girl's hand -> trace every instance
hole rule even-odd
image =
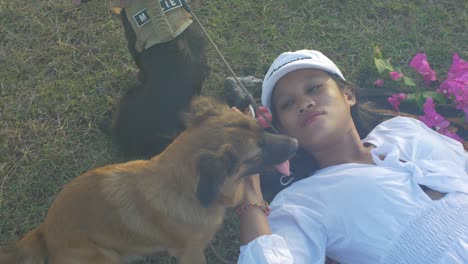
[[[243,191],[241,199],[241,204],[255,203],[260,204],[263,202],[263,196],[261,191],[260,182],[260,178],[259,174],[255,174],[249,176],[243,177]]]
[[[267,214],[269,214],[269,206],[266,214],[264,210],[257,207],[251,208],[249,205],[249,209],[245,210],[239,215],[240,229],[240,241],[242,245],[246,244],[260,236],[264,235],[271,234],[271,230],[267,220]],[[251,204],[264,205],[263,195],[262,194],[260,184],[260,178],[259,174],[253,174],[255,175],[245,176],[242,180],[243,190],[240,202],[241,207]],[[244,114],[249,115],[255,118],[255,114],[253,109],[250,105],[245,111]],[[241,112],[237,108],[233,107],[232,110]]]
[[[263,201],[263,197],[261,192],[260,183],[260,178],[258,174],[253,174],[255,175],[248,176],[243,178],[242,182],[243,186],[243,193],[241,201],[241,205],[243,203],[258,203]],[[254,110],[252,106],[250,105],[246,108],[243,113],[248,116],[255,118]],[[232,106],[231,110],[236,111],[242,113],[238,108]]]
[[[254,118],[255,118],[254,110],[252,106],[250,105],[243,111],[245,112],[241,112],[238,108],[234,106],[235,107],[231,107],[231,110],[241,113],[246,114],[244,115],[250,116]]]
[[[243,183],[244,185],[244,190],[240,208],[238,206],[238,214],[240,226],[240,241],[243,246],[260,236],[271,234],[271,232],[267,217],[270,211],[268,204],[265,205],[260,187],[260,179],[258,174],[244,177]],[[257,206],[251,206],[251,204],[255,204]]]

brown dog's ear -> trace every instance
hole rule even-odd
[[[213,97],[204,96],[200,96],[193,99],[190,105],[189,109],[184,115],[184,123],[187,128],[191,127],[196,126],[202,123],[202,122],[210,117],[217,116],[221,115],[223,111],[229,110],[228,105],[224,104],[219,100]]]
[[[207,208],[211,206],[217,197],[220,191],[220,189],[226,178],[233,174],[238,168],[239,161],[233,150],[231,145],[226,144],[217,153],[211,152],[205,152],[199,155],[197,162],[197,168],[199,175],[199,180],[196,194],[202,205]]]

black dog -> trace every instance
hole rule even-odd
[[[129,158],[149,158],[159,153],[184,129],[180,114],[188,106],[190,101],[195,95],[200,95],[202,84],[208,72],[205,49],[206,43],[202,30],[198,24],[194,22],[173,40],[154,45],[140,52],[136,50],[135,45],[137,37],[123,8],[121,15],[130,53],[139,69],[139,80],[142,84],[131,88],[121,99],[113,118],[112,130],[114,139],[119,148]]]

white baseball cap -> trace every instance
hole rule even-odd
[[[304,68],[319,69],[338,76],[345,80],[340,70],[330,59],[320,52],[315,50],[307,50],[305,49],[292,52],[285,52],[278,56],[270,67],[264,78],[262,86],[262,92],[261,99],[262,105],[270,109],[273,90],[278,80],[288,73],[295,70]]]

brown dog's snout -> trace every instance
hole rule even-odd
[[[297,152],[298,148],[298,141],[294,138],[287,136],[268,133],[264,133],[264,151],[263,164],[268,166],[269,165],[276,165],[281,163],[292,158],[295,153]]]

